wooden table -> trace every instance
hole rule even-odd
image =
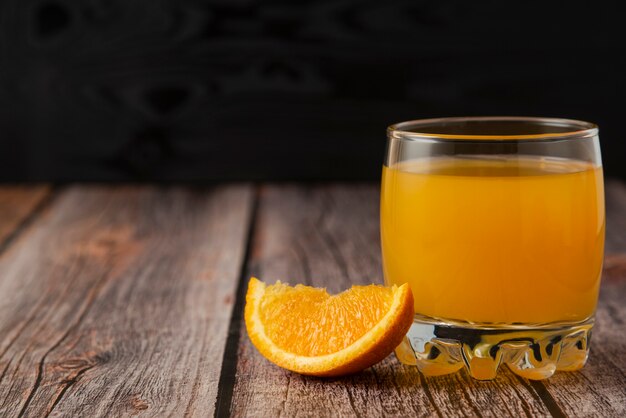
[[[325,287],[336,292],[355,283],[381,282],[377,184],[277,185],[230,184],[210,188],[137,186],[0,187],[0,416],[252,416],[624,416],[626,404],[626,186],[618,181],[607,181],[608,222],[605,270],[590,359],[581,373],[558,373],[548,381],[527,381],[504,368],[495,382],[472,381],[465,372],[438,378],[425,378],[413,368],[400,365],[394,356],[353,377],[327,379],[305,377],[279,369],[262,358],[251,345],[241,322],[247,278],[253,274],[269,282],[279,279]]]

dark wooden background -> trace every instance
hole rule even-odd
[[[385,127],[392,122],[420,117],[485,114],[554,116],[586,119],[600,124],[604,162],[608,176],[626,177],[626,138],[621,134],[624,62],[622,15],[615,10],[616,2],[499,2],[314,0],[304,1],[223,0],[219,1],[109,0],[2,0],[0,4],[0,181],[158,181],[378,179],[383,156]]]

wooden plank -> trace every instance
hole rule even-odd
[[[142,413],[153,416],[178,415],[205,416],[213,413],[224,346],[243,255],[253,193],[249,186],[238,185],[201,191],[176,188],[135,187],[74,187],[62,193],[51,208],[38,220],[27,237],[21,237],[0,260],[0,415],[48,416],[127,416]]]
[[[626,184],[613,179],[606,184],[607,231],[606,235],[607,253],[605,260],[603,282],[596,316],[597,321],[594,327],[589,360],[587,364],[581,371],[574,373],[558,373],[552,378],[543,383],[551,395],[560,405],[565,414],[575,416],[620,417],[626,415],[626,333],[626,306],[624,302],[626,298]]]
[[[469,416],[548,416],[550,412],[533,387],[505,369],[494,382],[475,382],[464,373],[441,378],[425,378],[413,367],[402,366],[392,355],[381,363],[355,376],[333,379],[310,378],[282,370],[266,361],[249,342],[244,327],[241,327],[237,366],[232,399],[220,399],[221,415],[248,416]],[[326,287],[333,293],[358,283],[382,282],[378,221],[378,186],[343,185],[300,188],[287,185],[263,188],[248,272],[270,282],[280,280]]]
[[[0,186],[0,245],[2,245],[22,223],[26,221],[33,211],[43,202],[46,197],[50,195],[50,187],[42,185],[36,186]]]

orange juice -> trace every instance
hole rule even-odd
[[[450,319],[480,323],[530,324],[581,321],[593,315],[597,301],[602,264],[605,223],[602,170],[588,163],[573,160],[518,156],[509,158],[437,158],[408,160],[383,168],[381,207],[381,230],[386,284],[409,283],[413,290],[416,313],[438,319]]]

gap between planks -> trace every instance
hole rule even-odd
[[[258,212],[260,196],[260,185],[254,185],[252,206],[246,236],[246,248],[242,259],[235,297],[235,301],[228,329],[218,386],[218,391],[215,408],[215,417],[226,417],[230,416],[230,408],[235,382],[238,357],[238,348],[241,328],[243,324],[243,311],[245,306],[245,302],[247,278],[253,243],[253,238],[258,216]]]

